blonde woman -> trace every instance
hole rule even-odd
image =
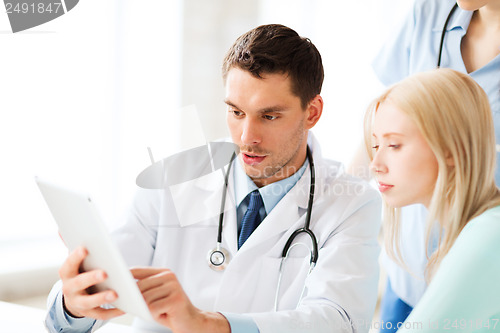
[[[497,161],[500,161],[500,0],[413,0],[410,10],[405,18],[394,17],[394,20],[401,21],[401,25],[394,29],[372,63],[375,74],[385,86],[394,84],[410,75],[439,67],[451,68],[469,75],[484,89],[489,98],[496,133],[497,151]],[[427,212],[423,205],[411,205],[401,210],[401,218],[404,222],[401,231],[401,252],[411,274],[392,261],[384,250],[381,261],[388,278],[381,308],[381,318],[385,321],[391,321],[394,325],[404,320],[421,298],[426,289],[424,273],[427,264],[424,226]],[[355,175],[366,174],[367,164],[366,154],[358,154],[352,164],[350,169]],[[496,183],[500,187],[500,167],[497,166],[495,175]],[[435,236],[429,250],[437,249],[437,234]],[[387,333],[395,330],[382,330],[383,333]]]
[[[399,208],[416,203],[423,204],[429,211],[427,222],[427,240],[429,242],[432,229],[436,227],[440,236],[438,248],[430,255],[426,273],[430,284],[424,295],[405,322],[399,327],[401,331],[432,332],[449,330],[467,332],[479,330],[500,331],[500,192],[494,181],[496,151],[493,122],[488,97],[479,85],[470,77],[450,69],[440,69],[414,75],[391,87],[372,103],[365,118],[365,137],[371,160],[370,168],[374,172],[386,205],[385,237],[387,252],[404,266],[401,261],[398,212]]]

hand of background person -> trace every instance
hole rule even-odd
[[[141,291],[154,319],[161,324],[171,329],[175,333],[196,333],[200,332],[207,333],[213,332],[222,333],[230,333],[230,327],[228,322],[224,316],[219,313],[203,311],[193,306],[174,273],[167,269],[147,267],[131,269],[132,274],[137,281],[138,286]]]
[[[79,247],[70,253],[68,257],[59,270],[59,275],[62,281],[63,303],[66,312],[73,317],[88,317],[103,320],[107,320],[118,316],[125,313],[118,309],[107,309],[101,308],[101,305],[107,304],[116,300],[118,296],[115,291],[110,290],[89,294],[88,288],[106,280],[108,275],[102,270],[94,270],[81,273],[80,268],[88,252],[85,248]]]

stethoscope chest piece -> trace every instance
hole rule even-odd
[[[230,260],[230,255],[228,251],[220,246],[219,242],[216,247],[208,252],[207,257],[208,264],[210,268],[216,271],[220,271],[224,270],[227,266]]]

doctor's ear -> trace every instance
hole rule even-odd
[[[315,126],[316,122],[317,123],[321,116],[323,108],[323,101],[322,97],[318,94],[310,101],[307,107],[305,112],[307,112],[307,116],[305,124],[306,129],[310,129]]]

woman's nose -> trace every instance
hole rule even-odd
[[[376,174],[383,173],[387,172],[387,168],[385,164],[381,155],[381,151],[376,151],[371,162],[369,166],[371,171]]]

